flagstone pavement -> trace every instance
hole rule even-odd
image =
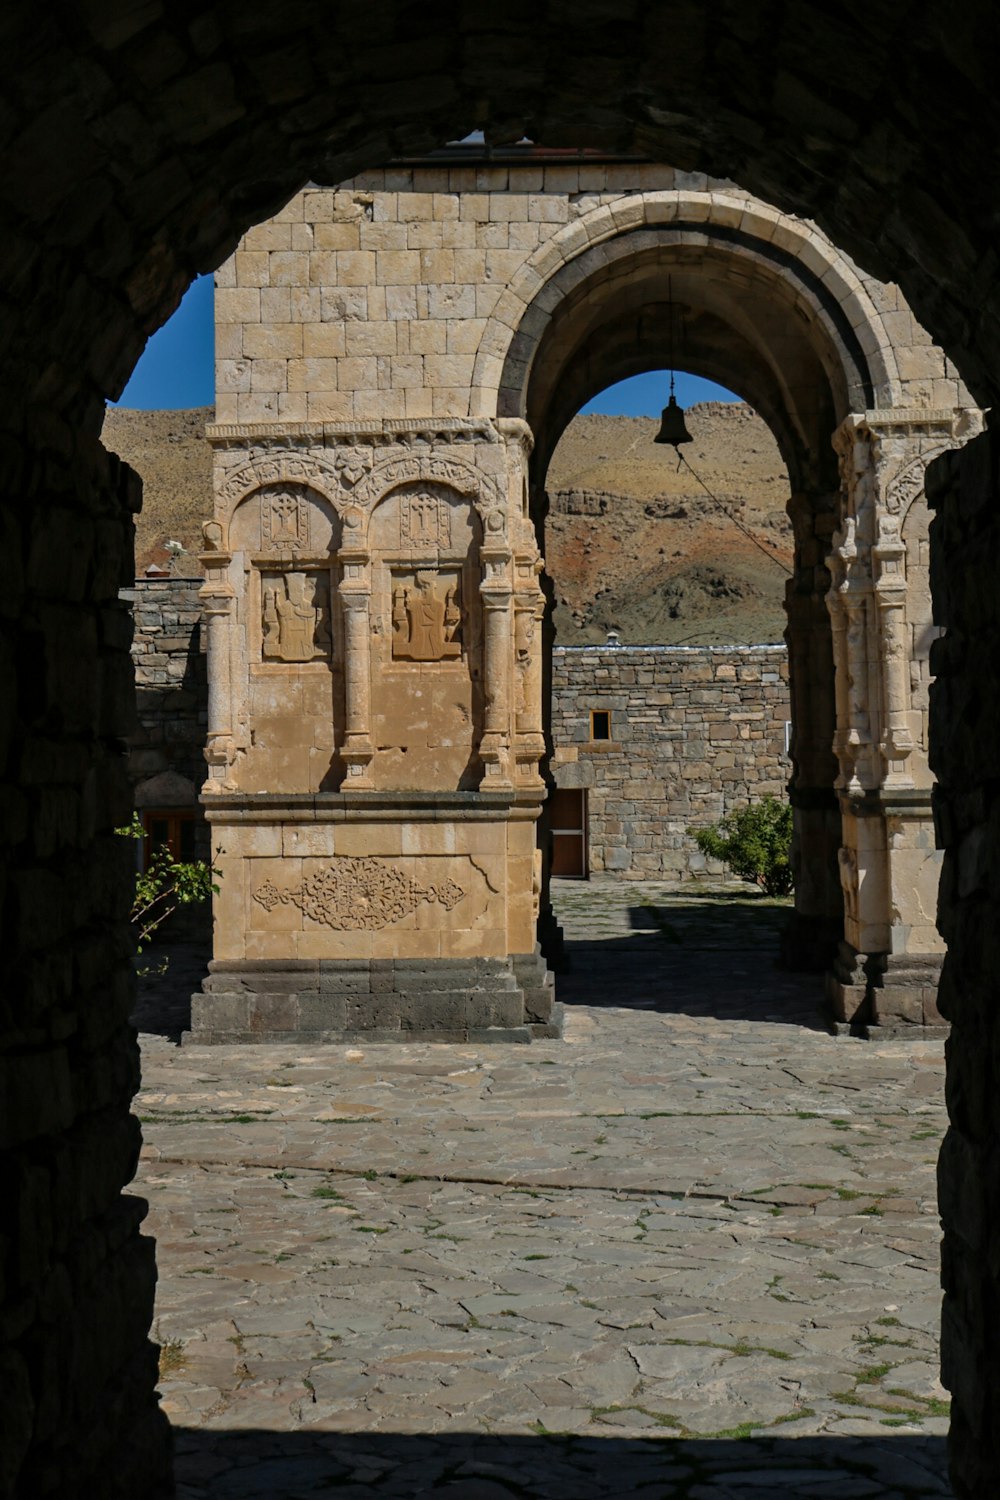
[[[148,1199],[160,1273],[154,1334],[161,1345],[162,1398],[176,1434],[178,1493],[185,1500],[436,1495],[456,1500],[641,1496],[656,1500],[911,1500],[950,1495],[946,1474],[947,1397],[937,1377],[939,1231],[934,1166],[944,1122],[942,1042],[833,1038],[822,1025],[819,976],[789,975],[773,966],[781,906],[731,886],[714,889],[561,881],[556,901],[573,967],[559,982],[567,1013],[564,1039],[517,1045],[178,1047],[176,1039],[205,955],[190,944],[174,946],[167,975],[145,985],[135,1017],[142,1033],[144,1150],[135,1189]]]

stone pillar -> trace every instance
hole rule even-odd
[[[345,730],[341,754],[347,768],[345,790],[367,790],[375,786],[369,771],[373,755],[371,724],[370,602],[371,598],[370,553],[357,549],[341,549],[340,560],[343,571],[339,594],[344,626],[344,662]]]
[[[512,595],[509,578],[511,554],[507,548],[483,546],[481,553],[484,574],[480,589],[484,614],[484,637],[483,670],[485,703],[484,730],[480,746],[480,756],[484,764],[484,788],[500,788],[513,785],[511,759],[511,682],[513,670]]]
[[[905,547],[901,538],[897,517],[880,517],[879,532],[873,555],[875,567],[874,595],[878,618],[877,633],[883,670],[883,708],[880,747],[883,759],[884,785],[888,788],[913,788],[914,782],[909,762],[914,746],[909,720],[910,697],[909,648],[906,631],[907,589],[905,571]]]
[[[233,732],[233,707],[230,627],[235,595],[227,577],[232,555],[218,550],[221,531],[215,523],[206,523],[204,530],[207,545],[213,549],[200,555],[206,570],[206,580],[200,592],[206,626],[206,643],[208,680],[207,725],[205,756],[209,769],[204,790],[215,792],[233,787],[230,772],[235,753],[235,740]]]
[[[192,1002],[192,1035],[198,1042],[393,1040],[529,1040],[560,1031],[551,982],[535,946],[538,893],[535,828],[545,790],[536,766],[542,750],[537,625],[539,559],[519,500],[526,426],[451,418],[297,428],[290,443],[272,428],[216,427],[216,510],[204,588],[212,680],[208,754],[215,774],[203,798],[221,877],[216,898],[213,969]]]
[[[1000,1491],[1000,1428],[996,1414],[996,1394],[1000,1387],[1000,1251],[997,1204],[1000,1097],[996,1073],[1000,1047],[1000,1008],[997,1004],[997,975],[1000,970],[1000,927],[997,923],[997,828],[1000,824],[1000,779],[997,763],[1000,727],[1000,612],[997,608],[997,581],[1000,576],[1000,436],[990,431],[979,436],[962,451],[940,457],[927,471],[927,498],[936,515],[931,526],[934,617],[946,632],[933,646],[934,680],[931,691],[931,761],[936,778],[935,819],[943,854],[938,923],[948,946],[940,981],[940,1010],[950,1024],[946,1097],[950,1121],[938,1168],[939,1203],[944,1232],[942,1251],[942,1379],[952,1398],[949,1441],[953,1490],[961,1500],[988,1500]]]
[[[831,620],[823,598],[830,583],[825,561],[833,499],[828,493],[795,494],[789,507],[795,534],[795,570],[786,587],[787,638],[792,729],[791,756],[793,765],[788,790],[793,812],[794,909],[782,937],[782,961],[788,968],[823,971],[829,963],[843,931],[843,908],[837,858],[840,841],[840,817],[834,786],[837,764],[831,748],[836,720]]]
[[[925,566],[926,528],[919,509],[927,461],[980,422],[978,412],[919,410],[868,412],[847,418],[834,437],[843,475],[841,521],[829,563],[833,580],[828,599],[833,624],[837,681],[837,726],[833,744],[841,767],[838,776],[842,834],[839,862],[845,907],[844,936],[828,977],[828,993],[835,1022],[863,1029],[875,1026],[891,1031],[941,1023],[934,993],[943,951],[933,923],[939,859],[933,847],[930,780],[924,719],[913,699],[913,683],[919,680],[917,653],[931,627],[918,578]]]
[[[518,784],[542,785],[539,764],[545,749],[542,709],[542,624],[546,602],[537,581],[543,565],[536,556],[516,558],[517,590],[514,599],[515,703],[515,748]]]

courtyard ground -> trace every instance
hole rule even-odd
[[[190,945],[176,947],[168,973],[140,998],[145,1146],[136,1189],[150,1200],[149,1228],[160,1244],[157,1314],[164,1405],[176,1430],[179,1494],[184,1500],[445,1495],[451,1500],[649,1496],[651,1500],[914,1500],[951,1494],[945,1476],[946,1396],[937,1379],[938,1244],[934,1167],[944,1122],[942,1042],[832,1038],[822,1026],[819,978],[784,974],[773,966],[782,908],[739,888],[561,882],[555,897],[573,966],[559,983],[567,1007],[564,1039],[523,1045],[178,1048],[186,1001],[204,958]]]

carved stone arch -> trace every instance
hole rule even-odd
[[[356,486],[351,497],[351,504],[371,512],[394,491],[406,485],[425,483],[442,485],[468,498],[486,525],[488,515],[498,510],[501,504],[501,490],[495,477],[459,460],[431,455],[410,455],[380,463]]]
[[[901,530],[911,506],[924,490],[925,474],[928,465],[947,450],[948,445],[939,444],[905,463],[885,487],[885,507],[888,513],[898,517]]]
[[[339,513],[335,501],[310,479],[267,479],[241,495],[229,512],[223,529],[222,548],[227,551],[241,548],[254,552],[309,556],[324,555],[336,549],[341,529]]]
[[[313,490],[321,499],[336,509],[341,498],[341,482],[335,463],[317,455],[288,450],[255,456],[228,474],[217,486],[217,519],[223,523],[225,545],[229,539],[225,534],[238,507],[253,494],[270,486],[285,484],[299,486]]]

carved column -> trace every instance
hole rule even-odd
[[[518,588],[514,598],[514,640],[516,687],[515,733],[518,780],[521,784],[542,785],[539,764],[545,748],[542,712],[542,625],[545,603],[538,581],[543,565],[538,557],[519,557],[516,562]]]
[[[370,556],[366,550],[344,548],[340,553],[342,576],[339,593],[344,629],[345,734],[341,755],[347,767],[344,790],[371,790],[374,786],[370,771],[373,754],[371,731],[371,685],[370,664],[371,642],[370,612],[371,594]]]
[[[916,637],[931,627],[910,596],[908,567],[926,556],[927,537],[911,531],[908,554],[905,527],[910,506],[922,493],[926,462],[978,425],[979,413],[915,409],[875,411],[848,417],[835,436],[843,483],[841,527],[830,562],[835,584],[828,595],[837,654],[838,720],[835,747],[839,760],[842,834],[840,870],[846,909],[845,937],[829,978],[828,990],[837,1020],[896,1028],[937,1020],[933,991],[941,948],[933,927],[937,869],[921,718],[911,699],[911,675]]]
[[[512,591],[509,578],[511,554],[508,548],[483,545],[480,556],[485,574],[480,586],[484,617],[484,691],[485,703],[484,730],[479,753],[484,764],[483,788],[500,788],[512,785],[511,750],[511,679],[513,667],[512,615]]]
[[[209,768],[205,791],[214,792],[233,789],[231,769],[235,755],[231,661],[231,623],[235,594],[228,577],[231,554],[218,550],[222,529],[215,523],[206,523],[204,530],[206,545],[212,549],[200,555],[206,570],[205,582],[200,591],[206,628],[208,692],[205,758]]]
[[[872,554],[876,571],[874,594],[878,616],[878,633],[883,674],[883,710],[880,743],[884,764],[884,786],[912,788],[914,784],[909,763],[914,744],[909,722],[910,695],[909,686],[909,647],[907,637],[907,588],[905,572],[905,549],[896,519],[890,515],[879,518],[879,537]]]

